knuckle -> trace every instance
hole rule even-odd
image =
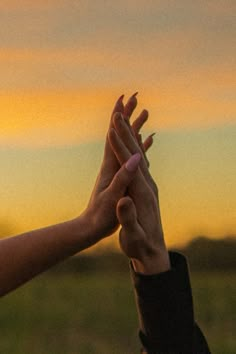
[[[121,186],[127,183],[127,175],[125,171],[124,170],[123,168],[117,175],[116,174],[113,181],[113,185],[117,186],[117,185]]]

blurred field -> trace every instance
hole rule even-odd
[[[132,288],[127,267],[127,272],[114,270],[114,273],[109,266],[107,272],[101,271],[82,271],[72,270],[62,271],[67,262],[59,269],[53,270],[42,275],[20,289],[1,299],[0,334],[0,353],[15,354],[88,354],[99,353],[130,354],[139,353],[140,347],[137,334],[137,318]],[[194,297],[196,317],[208,340],[213,354],[236,354],[236,321],[235,317],[236,301],[236,275],[232,272],[218,272],[210,273],[199,272],[191,274]]]

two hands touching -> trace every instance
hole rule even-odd
[[[139,132],[148,117],[148,112],[144,109],[131,126],[130,118],[137,105],[136,93],[123,105],[123,95],[118,99],[113,110],[106,139],[103,161],[91,196],[87,206],[83,213],[74,219],[65,222],[29,232],[9,238],[0,240],[0,282],[1,286],[0,295],[4,295],[60,261],[74,254],[91,246],[106,237],[112,234],[121,226],[119,237],[121,249],[131,261],[135,271],[146,274],[156,274],[170,269],[170,260],[165,244],[161,221],[157,187],[151,176],[148,168],[149,164],[145,154],[153,142],[151,134],[143,143]]]
[[[168,253],[164,239],[159,206],[158,189],[148,169],[149,163],[145,154],[153,142],[151,134],[143,143],[139,132],[148,117],[148,112],[144,109],[131,126],[130,119],[137,104],[136,93],[123,105],[123,95],[118,99],[113,110],[106,139],[103,161],[93,190],[87,206],[82,214],[71,220],[65,222],[0,240],[0,296],[3,296],[59,262],[95,244],[105,237],[109,236],[121,226],[119,236],[120,246],[124,254],[131,260],[132,268],[131,274],[133,280],[140,325],[139,335],[144,349],[143,353],[201,353],[210,354],[208,346],[202,333],[194,321],[192,297],[187,265],[185,258],[177,253]],[[166,272],[171,269],[170,260],[174,271]],[[163,276],[154,275],[165,272]]]
[[[160,213],[158,197],[158,189],[148,169],[149,163],[145,154],[152,144],[152,134],[143,143],[141,137],[140,130],[148,118],[148,112],[144,109],[131,126],[130,121],[131,116],[137,104],[136,93],[128,101],[126,105],[123,104],[123,95],[118,99],[111,116],[109,129],[107,134],[103,162],[92,195],[85,213],[88,217],[93,228],[94,243],[98,241],[102,238],[111,235],[121,225],[119,237],[120,245],[123,252],[131,259],[135,271],[147,274],[152,274],[167,271],[170,267],[169,256],[165,245]]]

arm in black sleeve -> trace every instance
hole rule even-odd
[[[140,327],[139,335],[143,346],[148,354],[209,354],[210,352],[205,339],[199,328],[194,322],[193,303],[190,283],[186,259],[181,255],[175,252],[170,252],[171,268],[169,271],[155,275],[145,275],[135,272],[130,262],[131,275],[134,286],[137,308],[139,317]]]

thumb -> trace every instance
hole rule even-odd
[[[127,196],[122,198],[121,198],[117,204],[116,212],[117,218],[123,229],[130,234],[136,230],[137,230],[137,215],[136,208],[131,198]]]
[[[119,199],[124,196],[125,193],[128,186],[133,179],[138,169],[139,163],[141,159],[141,157],[140,153],[135,153],[137,154],[132,155],[126,163],[122,165],[122,166],[115,175],[109,187],[109,190],[112,194],[114,199]]]

